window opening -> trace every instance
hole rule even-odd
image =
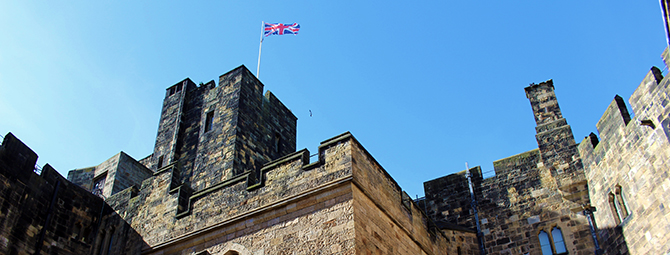
[[[622,187],[618,184],[615,189],[616,203],[617,201],[616,205],[618,206],[618,212],[619,210],[621,220],[625,219],[629,214],[629,212],[622,194]]]
[[[94,194],[98,196],[102,196],[103,191],[106,179],[106,177],[107,173],[103,173],[105,174],[102,174],[93,181],[93,187],[91,191]]]
[[[162,168],[163,164],[163,162],[164,156],[160,156],[158,160],[157,169],[158,169]]]
[[[280,148],[281,137],[279,133],[275,132],[274,147],[275,152],[279,154]]]
[[[213,123],[214,111],[209,111],[206,116],[205,127],[205,132],[211,131]]]
[[[618,225],[621,223],[621,219],[619,215],[618,209],[616,205],[615,199],[615,195],[611,193],[607,196],[609,197],[609,202],[610,206],[616,225]]]
[[[538,235],[540,241],[542,253],[544,255],[552,255],[553,253],[551,246],[551,243],[549,239],[549,235],[544,231],[540,231],[540,232]]]
[[[567,252],[567,251],[564,240],[562,235],[562,231],[559,228],[555,227],[552,230],[552,235],[554,247],[556,251],[557,254],[562,254]]]

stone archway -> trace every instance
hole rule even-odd
[[[236,243],[229,243],[231,244],[227,244],[223,247],[221,255],[255,255],[245,247],[243,245]]]

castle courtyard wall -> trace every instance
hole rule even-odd
[[[38,155],[10,133],[4,137],[0,150],[0,254],[92,254],[98,251],[100,255],[115,254],[138,254],[142,245],[141,237],[107,205],[103,199],[67,180],[48,164],[43,167],[39,175],[33,171]]]
[[[427,213],[440,224],[452,224],[474,229],[479,225],[481,242],[486,254],[542,254],[539,235],[543,231],[549,234],[556,228],[561,230],[566,250],[571,254],[593,254],[595,247],[587,218],[582,211],[584,206],[589,207],[587,183],[584,177],[582,165],[570,127],[562,115],[555,96],[553,82],[550,80],[539,84],[530,84],[525,90],[535,116],[538,147],[539,148],[493,162],[496,176],[483,179],[480,168],[476,167],[470,170],[471,177],[469,182],[465,171],[453,174],[424,183]],[[469,183],[472,182],[475,201],[471,199]],[[475,219],[475,209],[480,222]]]
[[[670,165],[670,146],[669,142],[670,102],[670,80],[663,77],[659,68],[653,67],[629,99],[634,116],[630,115],[623,99],[617,95],[596,125],[599,132],[600,140],[594,135],[587,136],[580,145],[580,150],[589,182],[589,191],[592,202],[596,209],[594,213],[601,240],[607,254],[665,254],[670,252],[670,211],[667,207],[670,202],[670,183],[668,165]]]

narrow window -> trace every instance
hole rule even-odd
[[[554,247],[556,251],[556,254],[563,254],[567,252],[567,251],[564,240],[562,235],[562,231],[559,228],[555,227],[552,230],[552,235]]]
[[[157,170],[158,169],[162,168],[163,164],[163,162],[164,156],[160,156],[158,160],[157,166]]]
[[[93,187],[91,191],[94,194],[100,196],[102,196],[105,183],[106,179],[106,174],[108,173],[104,173],[94,179],[93,183]]]
[[[211,131],[213,123],[214,111],[211,111],[207,113],[205,123],[205,132]]]
[[[622,194],[622,187],[618,184],[615,189],[616,203],[621,220],[625,219],[629,214],[629,212]]]
[[[542,253],[544,255],[552,255],[553,253],[549,236],[545,231],[540,231],[539,235],[538,236],[540,241]]]
[[[612,211],[613,217],[615,221],[615,224],[618,225],[621,223],[621,219],[619,215],[618,209],[616,205],[615,196],[614,194],[610,193],[608,196],[609,203],[611,211]]]
[[[274,151],[279,154],[280,148],[281,137],[279,133],[275,132],[274,147]]]

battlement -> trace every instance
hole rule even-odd
[[[670,146],[670,79],[663,76],[659,68],[653,66],[628,100],[633,113],[630,113],[622,97],[616,95],[596,125],[600,138],[593,133],[589,134],[579,145],[579,150],[585,170],[586,179],[589,180],[588,192],[595,209],[594,216],[602,237],[606,254],[624,251],[631,254],[650,254],[663,253],[670,250],[670,245],[666,241],[670,236],[666,230],[667,224],[661,223],[665,213],[664,204],[668,203],[666,188],[670,185],[667,176],[667,166],[670,162],[667,151]],[[661,56],[667,65],[670,58],[667,47]]]
[[[304,149],[267,163],[257,171],[248,171],[217,185],[193,193],[184,199],[179,190],[184,186],[175,186],[173,175],[175,167],[167,166],[145,181],[139,191],[129,188],[109,198],[118,213],[124,216],[145,239],[155,252],[165,248],[174,249],[191,245],[195,236],[210,238],[221,238],[242,226],[267,226],[322,208],[328,205],[352,200],[360,206],[372,206],[383,210],[397,224],[413,236],[426,238],[412,241],[422,243],[427,247],[432,247],[447,240],[446,234],[440,232],[380,165],[370,155],[351,134],[347,132],[322,142],[319,149],[317,162],[309,162],[309,151]],[[363,213],[362,218],[371,216],[353,209],[352,214]],[[453,230],[449,235],[459,236],[464,234]]]
[[[668,107],[669,95],[668,80],[663,77],[660,71],[657,67],[652,67],[638,87],[629,98],[634,117],[631,117],[625,102],[621,96],[616,95],[599,120],[596,125],[600,139],[593,133],[585,138],[579,146],[580,153],[583,157],[587,156],[595,159],[602,158],[606,152],[614,146],[621,146],[616,141],[627,135],[632,133],[639,137],[639,136],[647,132],[640,132],[647,130],[655,130],[656,125],[662,127],[665,135],[667,129],[663,124],[669,122],[670,107]]]
[[[22,253],[39,254],[88,254],[92,249],[104,246],[100,239],[106,238],[116,241],[107,243],[110,252],[116,254],[136,253],[143,244],[140,237],[99,197],[67,180],[49,164],[44,165],[39,175],[33,171],[37,157],[36,153],[11,133],[7,133],[0,147],[0,201],[2,205],[2,219],[0,223],[0,234],[3,243],[0,247],[0,254],[18,254]],[[107,232],[110,228],[118,230],[116,232]]]
[[[263,96],[263,84],[243,65],[220,76],[218,87],[213,81],[197,86],[188,78],[168,88],[163,105],[154,152],[148,167],[155,172],[169,165],[179,166],[174,174],[179,183],[184,183],[196,192],[218,185],[253,169],[260,169],[265,163],[295,151],[297,123],[295,115],[268,90]]]
[[[38,157],[36,153],[16,137],[10,132],[4,136],[3,141],[0,147],[0,170],[5,174],[26,182],[32,174]]]

